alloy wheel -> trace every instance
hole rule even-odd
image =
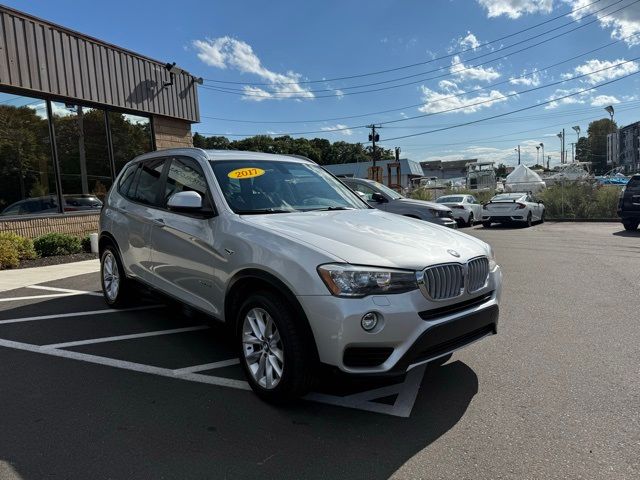
[[[115,257],[111,252],[107,252],[103,258],[103,267],[102,272],[103,282],[103,286],[105,294],[110,301],[114,301],[118,296],[120,284],[120,276],[118,266]]]
[[[249,370],[255,382],[263,388],[271,390],[277,386],[282,378],[284,363],[284,355],[282,343],[277,327],[270,314],[263,309],[255,307],[249,310],[245,316],[242,329],[242,339],[244,359]]]

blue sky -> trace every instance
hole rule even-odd
[[[556,102],[473,125],[405,138],[393,138],[454,126],[534,105],[634,73],[640,68],[640,38],[640,0],[393,0],[304,2],[300,1],[212,1],[92,2],[30,0],[4,1],[10,6],[163,61],[172,61],[205,81],[200,96],[202,122],[192,129],[205,134],[241,135],[317,132],[305,136],[366,143],[368,131],[362,125],[382,122],[381,144],[390,148],[400,145],[404,156],[417,160],[475,158],[513,164],[518,159],[514,149],[519,143],[525,163],[536,163],[536,145],[543,142],[553,164],[559,162],[559,141],[555,134],[564,127],[567,131],[567,145],[576,138],[571,126],[579,125],[584,133],[590,121],[606,116],[603,107],[614,103],[619,126],[640,120],[640,74]],[[546,67],[614,42],[609,46],[551,68]],[[376,75],[365,74],[418,63],[424,64]],[[537,46],[532,45],[577,27],[575,31]],[[353,79],[327,80],[354,75],[366,75]],[[349,94],[384,87],[382,91]],[[386,82],[369,88],[359,85]],[[485,42],[512,36],[485,46]],[[565,83],[540,88],[566,79]],[[233,122],[239,120],[264,123]]]

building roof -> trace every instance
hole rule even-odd
[[[361,162],[337,164],[325,165],[325,168],[335,175],[352,175],[359,178],[367,178],[368,174],[368,168],[372,166],[372,161],[367,162]],[[401,174],[406,174],[419,176],[423,176],[423,171],[419,162],[405,158],[399,160],[401,170]],[[395,160],[382,160],[376,162],[376,166],[381,166],[386,172],[386,165],[395,162]]]
[[[462,160],[446,161],[436,160],[419,162],[424,169],[431,170],[439,169],[442,167],[443,170],[452,169],[458,170],[459,169],[465,169],[468,163],[473,163],[477,162],[477,159],[460,159]]]

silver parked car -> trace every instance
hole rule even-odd
[[[416,218],[440,225],[446,226],[452,228],[456,228],[457,224],[452,211],[449,207],[432,202],[407,198],[401,194],[382,184],[372,180],[348,177],[350,178],[340,178],[344,183],[359,194],[372,206],[381,210],[409,217]]]
[[[467,226],[473,226],[474,222],[481,220],[483,207],[476,199],[473,195],[446,195],[438,198],[436,202],[452,209],[454,219]]]
[[[125,166],[107,197],[100,221],[101,282],[106,302],[115,308],[136,301],[134,285],[138,281],[228,324],[234,333],[238,354],[251,387],[264,399],[275,401],[300,396],[310,388],[317,366],[324,364],[354,375],[397,375],[426,362],[443,363],[453,351],[496,332],[501,288],[501,271],[488,244],[454,230],[372,208],[327,171],[310,160],[279,155],[244,152],[175,149],[144,154]]]

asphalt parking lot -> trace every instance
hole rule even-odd
[[[250,392],[223,330],[154,296],[145,296],[136,310],[108,311],[98,293],[98,275],[90,274],[0,293],[0,478],[134,479],[187,478],[434,478],[579,478],[628,479],[640,477],[640,306],[640,233],[626,233],[618,223],[548,223],[527,229],[502,227],[464,229],[492,244],[505,274],[499,333],[456,353],[450,362],[439,368],[417,368],[402,380],[355,382],[327,378],[309,398],[285,408],[265,404]]]

